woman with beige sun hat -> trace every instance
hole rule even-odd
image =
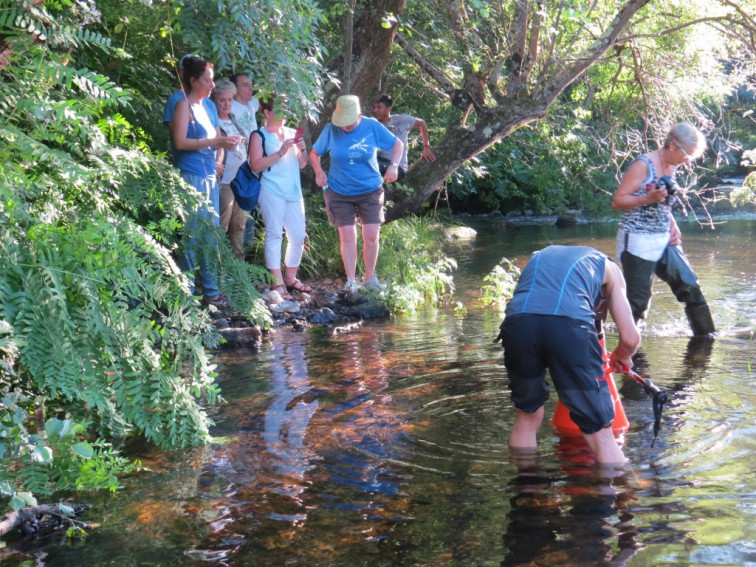
[[[383,286],[376,276],[375,271],[379,248],[380,227],[384,219],[383,203],[384,197],[383,182],[391,183],[397,180],[399,162],[403,152],[403,143],[377,120],[361,115],[359,97],[352,95],[343,95],[337,99],[331,122],[321,133],[310,152],[310,161],[315,173],[316,183],[323,188],[328,219],[339,231],[341,255],[347,279],[344,289],[356,292],[359,288],[356,278],[357,248],[356,221],[358,216],[362,227],[364,274],[364,287],[373,291],[381,291]],[[384,176],[380,174],[377,157],[379,150],[392,151],[392,161]],[[327,174],[323,171],[320,159],[327,153],[330,157],[330,166]]]

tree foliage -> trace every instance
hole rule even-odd
[[[184,43],[199,50],[215,63],[220,72],[247,72],[254,78],[256,88],[264,92],[276,92],[288,95],[290,111],[299,118],[316,116],[325,85],[330,79],[323,66],[323,47],[317,35],[318,27],[325,21],[325,14],[314,0],[273,0],[266,2],[251,2],[244,0],[181,0],[178,11],[176,28]]]
[[[0,493],[15,497],[14,506],[28,501],[26,492],[47,493],[56,488],[115,488],[117,474],[130,468],[102,439],[136,433],[163,447],[196,445],[208,440],[210,421],[200,404],[220,398],[206,346],[219,342],[198,300],[188,294],[188,281],[173,262],[200,198],[163,159],[152,154],[119,110],[132,101],[132,94],[105,76],[78,64],[77,53],[82,52],[81,61],[97,59],[91,52],[113,55],[110,40],[81,26],[97,15],[90,3],[65,0],[41,2],[0,0],[0,50],[5,56],[0,65],[0,239],[0,316],[2,320],[0,380]],[[206,258],[219,270],[221,289],[242,313],[266,326],[269,315],[253,284],[263,279],[264,271],[235,260],[220,234],[215,235],[221,246]]]
[[[356,68],[374,68],[362,83],[353,83],[354,92],[367,102],[377,89],[401,89],[401,110],[422,116],[431,123],[436,163],[418,162],[411,167],[404,182],[415,190],[407,196],[396,193],[387,217],[394,218],[417,210],[436,191],[444,188],[450,175],[486,150],[496,153],[500,142],[534,122],[580,118],[592,138],[605,144],[607,165],[621,167],[628,157],[657,144],[672,123],[689,119],[710,133],[717,119],[712,110],[752,75],[754,47],[751,39],[756,20],[756,3],[719,0],[712,2],[658,2],[650,0],[545,2],[525,0],[503,2],[435,0],[408,4],[380,0],[358,4],[356,21],[363,17],[381,18],[389,27],[374,30],[372,36],[395,46],[391,61],[383,68],[381,56],[373,58],[370,52],[356,51]],[[521,163],[522,167],[539,168],[539,162]],[[376,68],[385,69],[373,82]],[[355,43],[372,41],[355,37]]]

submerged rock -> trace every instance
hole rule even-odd
[[[358,317],[362,319],[372,319],[390,317],[390,312],[385,302],[377,299],[367,299],[366,297],[365,301],[355,305],[349,306],[344,309],[345,313],[353,317]]]
[[[578,224],[578,218],[574,215],[561,215],[557,217],[555,224],[558,228],[564,228],[574,226]]]

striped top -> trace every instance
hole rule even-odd
[[[669,231],[671,210],[668,205],[663,202],[644,205],[633,209],[624,211],[618,227],[627,232],[639,234],[662,233]],[[647,193],[647,185],[653,185],[657,179],[653,164],[647,155],[643,155],[637,158],[648,166],[648,175],[637,190],[632,195],[641,197]]]

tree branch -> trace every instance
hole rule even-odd
[[[538,96],[545,102],[549,104],[570,84],[579,77],[605,53],[611,46],[617,42],[620,33],[628,26],[631,19],[640,9],[648,4],[651,0],[628,0],[625,4],[621,6],[608,28],[574,63],[562,69],[551,79],[546,81]]]
[[[528,19],[529,0],[515,0],[515,12],[509,36],[511,62],[510,67],[509,79],[507,87],[507,98],[514,98],[519,94],[520,90],[524,85],[521,74],[522,68],[526,55],[525,51],[526,47]]]
[[[408,43],[398,32],[395,37],[395,41],[414,62],[434,80],[448,97],[453,97],[458,88],[447,78],[443,72],[427,60]]]
[[[6,535],[22,524],[28,522],[34,523],[44,516],[53,516],[68,521],[74,521],[64,513],[59,505],[39,505],[32,507],[25,507],[18,510],[9,512],[4,517],[0,518],[0,536]],[[87,504],[75,504],[70,506],[76,515],[80,514],[91,506]],[[90,529],[90,526],[79,522],[80,526],[85,529]]]
[[[701,23],[718,22],[726,21],[727,22],[732,22],[731,16],[713,16],[711,17],[697,18],[663,30],[659,32],[651,34],[632,34],[621,37],[621,41],[632,40],[642,38],[658,38],[663,36]]]
[[[536,12],[532,21],[527,55],[523,69],[521,81],[524,86],[526,86],[530,78],[531,73],[539,54],[540,34],[541,29],[544,19],[544,15],[542,11],[542,2],[538,1],[536,5]]]

